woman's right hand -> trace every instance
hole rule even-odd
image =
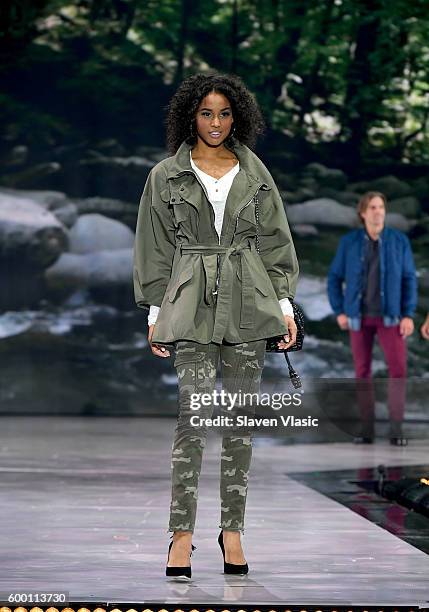
[[[160,357],[170,357],[170,352],[164,347],[152,343],[152,338],[154,330],[155,324],[153,324],[149,326],[148,336],[148,340],[153,354]]]

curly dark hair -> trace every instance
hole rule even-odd
[[[191,135],[191,122],[195,122],[195,114],[202,99],[212,91],[223,94],[230,101],[235,127],[233,137],[250,148],[254,147],[258,136],[265,133],[265,123],[255,97],[247,88],[241,79],[237,75],[218,73],[207,74],[198,73],[187,78],[182,82],[166,107],[167,115],[165,120],[166,130],[166,143],[171,156],[176,153],[181,143],[185,140],[190,144],[196,144],[198,137]],[[232,145],[232,138],[228,137],[225,141],[225,146]],[[193,133],[197,132],[193,127]]]

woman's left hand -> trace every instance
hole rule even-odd
[[[283,350],[293,346],[296,342],[297,331],[297,327],[294,318],[288,315],[284,315],[284,319],[289,333],[284,336],[284,341],[278,341],[278,347]]]

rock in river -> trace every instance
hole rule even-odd
[[[20,265],[26,265],[33,268],[43,268],[51,264],[67,246],[67,231],[63,224],[49,211],[27,197],[19,197],[3,192],[0,196],[0,256],[3,261],[15,260],[19,261]]]
[[[70,252],[84,254],[104,250],[114,250],[132,248],[134,243],[134,232],[126,225],[118,221],[97,213],[81,215],[73,226],[70,231]]]

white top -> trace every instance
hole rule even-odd
[[[239,163],[238,163],[219,179],[215,178],[199,169],[194,162],[191,155],[190,156],[191,166],[196,172],[205,186],[206,187],[210,202],[213,208],[215,216],[215,227],[220,242],[220,238],[226,201],[230,189],[235,176],[239,171]]]
[[[210,202],[214,210],[215,222],[215,228],[218,235],[219,241],[222,227],[226,201],[230,189],[235,176],[239,170],[239,162],[225,174],[221,178],[217,179],[199,169],[194,162],[190,151],[190,162],[192,167],[206,188]],[[284,298],[279,301],[283,314],[294,316],[291,302],[288,298]],[[148,326],[155,323],[160,309],[161,308],[151,304],[148,317]]]

